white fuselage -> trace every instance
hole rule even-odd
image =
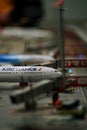
[[[28,67],[24,66],[1,66],[0,69],[0,82],[33,82],[42,80],[47,79],[54,79],[58,77],[61,77],[62,75],[62,73],[55,69],[47,67],[37,66],[26,66]]]

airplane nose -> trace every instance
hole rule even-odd
[[[60,77],[62,77],[63,73],[62,75],[62,72],[58,72],[57,75]]]

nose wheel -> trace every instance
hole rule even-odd
[[[25,105],[26,110],[35,110],[37,105],[33,91],[32,87],[32,83],[30,83],[29,86],[31,90],[31,94],[32,98],[31,100],[27,99],[26,98]]]
[[[57,91],[55,91],[52,96],[52,101],[54,107],[56,102],[59,98],[59,96]]]
[[[19,86],[21,87],[25,87],[29,85],[28,84],[27,82],[20,82]]]

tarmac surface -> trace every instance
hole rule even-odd
[[[46,94],[41,95],[43,96],[38,97],[37,102],[37,110],[33,111],[26,111],[24,107],[24,104],[16,105],[11,104],[9,96],[10,94],[13,90],[12,89],[10,90],[0,90],[0,129],[7,130],[18,130],[26,128],[26,130],[31,129],[31,128],[36,130],[37,129],[43,130],[46,129],[52,129],[52,130],[60,128],[58,129],[63,130],[63,129],[68,130],[74,130],[72,129],[79,130],[85,130],[86,127],[87,129],[86,116],[85,119],[80,120],[74,119],[72,115],[58,115],[56,109],[53,107],[48,105],[51,101],[51,95],[50,97],[46,97]],[[81,104],[84,104],[84,97],[82,100],[82,97],[80,89],[76,89],[74,94],[67,94],[61,93],[59,94],[60,98],[63,102],[68,103],[72,101],[73,100],[79,99],[81,100]]]

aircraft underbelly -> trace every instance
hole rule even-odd
[[[20,76],[18,74],[17,76],[13,75],[9,74],[11,75],[7,74],[5,75],[0,75],[0,82],[19,82],[20,80]]]
[[[44,77],[36,75],[26,76],[27,75],[23,76],[24,81],[27,82],[36,82],[41,80],[45,78]]]
[[[22,75],[18,74],[20,75],[15,74],[17,75],[13,74],[0,74],[0,82],[35,82],[46,79],[47,78],[43,76],[43,77],[40,75]]]

